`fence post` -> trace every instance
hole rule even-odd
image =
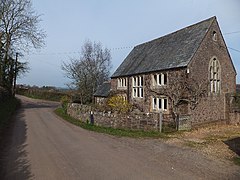
[[[179,115],[180,114],[177,114],[176,119],[177,126],[176,127],[177,132],[179,129],[180,122]]]
[[[163,118],[162,111],[160,111],[159,114],[159,131],[161,134],[162,130],[162,124]]]
[[[93,111],[90,111],[90,124],[93,125],[94,125],[94,120]]]

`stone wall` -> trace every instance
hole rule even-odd
[[[229,114],[229,118],[230,124],[236,124],[240,125],[240,112],[232,112]]]
[[[85,122],[90,121],[90,113],[92,110],[94,119],[94,124],[97,125],[106,127],[121,128],[136,130],[152,130],[154,131],[159,130],[159,113],[140,113],[123,114],[119,114],[108,112],[100,112],[90,106],[77,104],[76,103],[72,103],[68,105],[68,109],[67,111],[68,115],[80,120],[80,121]],[[168,123],[173,123],[172,118],[170,115],[163,114],[163,125],[170,124]]]
[[[197,52],[188,66],[189,70],[189,74],[191,78],[199,82],[208,80],[208,83],[210,78],[209,75],[209,66],[210,60],[214,57],[219,61],[220,65],[220,93],[216,94],[210,94],[210,86],[208,86],[208,96],[202,99],[202,101],[198,104],[197,108],[189,112],[192,116],[192,119],[194,119],[194,123],[198,124],[205,123],[213,122],[217,120],[221,121],[222,120],[228,120],[228,107],[226,103],[227,100],[225,96],[229,93],[235,93],[236,89],[236,74],[230,57],[225,44],[224,40],[222,36],[218,25],[216,21],[214,21],[210,28]],[[217,32],[217,39],[215,42],[213,39],[213,32]]]
[[[235,94],[231,94],[227,96],[228,101],[227,102],[229,106],[228,111],[228,116],[229,122],[227,123],[234,124],[239,124],[240,126],[240,96]]]
[[[153,109],[152,108],[152,97],[157,97],[161,95],[163,95],[167,96],[165,93],[165,86],[153,86],[152,81],[152,77],[154,74],[163,73],[167,74],[168,80],[167,86],[171,86],[171,84],[178,80],[179,76],[184,76],[186,73],[186,68],[182,68],[178,69],[174,69],[163,71],[159,71],[148,73],[142,74],[143,80],[143,97],[139,98],[133,98],[132,96],[133,92],[132,91],[133,87],[132,82],[132,78],[135,76],[131,76],[127,77],[127,84],[128,84],[126,89],[118,89],[117,86],[117,78],[112,78],[111,81],[111,90],[113,94],[125,95],[127,98],[128,102],[134,106],[137,109],[145,113],[155,113]],[[172,105],[171,105],[170,101],[168,101],[168,111],[164,113],[169,114]]]

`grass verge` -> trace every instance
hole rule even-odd
[[[52,95],[50,94],[52,93],[50,93],[46,95],[36,94],[19,94],[33,99],[38,99],[52,101],[59,102],[61,98],[61,97],[56,96]]]
[[[7,127],[10,121],[9,121],[12,115],[20,104],[20,100],[19,100],[15,98],[12,98],[4,102],[0,103],[0,135],[3,130],[3,129]]]
[[[119,129],[115,129],[110,127],[106,127],[98,126],[93,125],[82,122],[74,118],[73,118],[66,114],[62,108],[59,108],[55,110],[55,112],[56,114],[65,120],[75,125],[91,131],[100,132],[98,133],[103,133],[115,136],[122,137],[142,138],[166,138],[168,137],[167,134],[154,131],[145,131],[135,130]]]
[[[240,166],[240,157],[236,157],[232,159],[234,160],[233,161],[236,165]]]
[[[57,92],[53,91],[53,92],[45,90],[37,90],[39,89],[33,90],[22,90],[18,89],[17,92],[17,94],[25,96],[30,98],[37,99],[41,99],[45,100],[52,101],[60,102],[62,98],[62,97],[67,96],[67,94],[63,92]]]

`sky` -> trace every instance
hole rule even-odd
[[[46,33],[45,46],[39,50],[33,50],[28,54],[19,58],[19,61],[29,63],[30,71],[17,81],[18,84],[22,84],[42,86],[47,86],[66,87],[66,84],[70,82],[70,79],[66,78],[64,73],[61,69],[62,62],[68,62],[72,58],[79,58],[82,45],[88,40],[101,42],[103,46],[111,50],[112,62],[112,74],[133,48],[134,46],[157,38],[211,17],[216,16],[233,62],[237,71],[237,83],[240,83],[240,0],[158,0],[66,0],[32,0],[33,7],[36,12],[41,15],[41,20],[40,27],[44,29]]]

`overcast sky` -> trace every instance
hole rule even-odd
[[[113,67],[112,71],[113,73],[134,46],[170,33],[213,16],[216,16],[228,47],[236,50],[229,49],[233,62],[238,73],[240,72],[240,0],[143,0],[49,0],[33,0],[33,6],[37,13],[42,15],[41,17],[42,21],[40,25],[45,30],[47,35],[45,47],[39,51],[33,51],[28,55],[18,60],[23,61],[28,61],[30,66],[30,72],[17,81],[17,83],[42,86],[47,85],[62,87],[70,81],[64,77],[64,73],[61,69],[61,65],[63,61],[67,62],[71,58],[77,58],[84,42],[88,39],[92,41],[101,42],[103,46],[111,49]],[[237,82],[240,83],[240,78],[237,74]]]

